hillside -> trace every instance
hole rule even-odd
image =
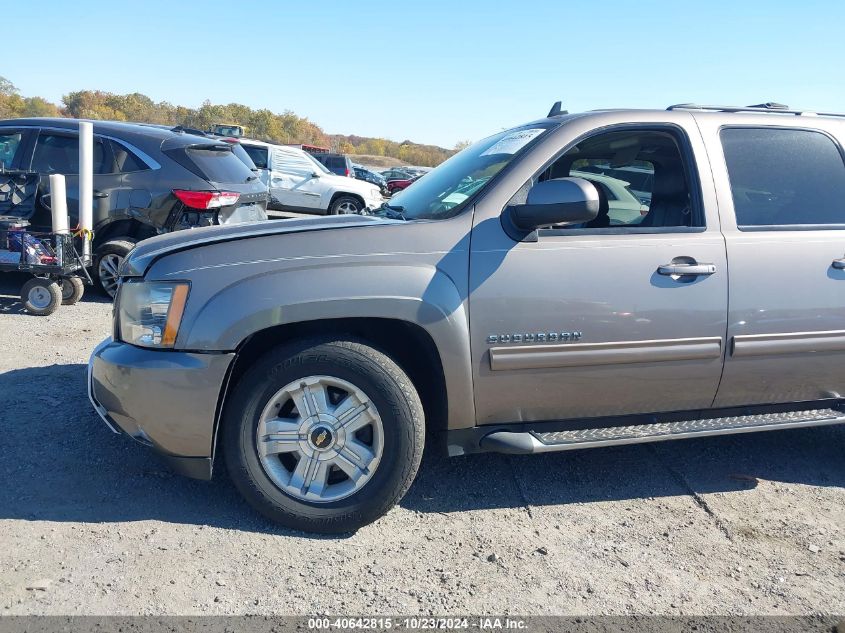
[[[406,141],[399,143],[385,139],[350,135],[327,135],[320,126],[288,110],[278,114],[266,109],[254,110],[244,105],[235,103],[220,105],[205,101],[198,109],[175,105],[165,101],[157,102],[140,93],[120,95],[96,90],[82,90],[63,95],[61,105],[54,104],[40,97],[22,97],[11,82],[0,76],[0,118],[12,118],[28,116],[50,116],[142,122],[207,129],[214,123],[233,123],[245,127],[250,137],[277,143],[303,143],[329,147],[337,152],[383,157],[421,166],[435,166],[453,154],[453,150]]]

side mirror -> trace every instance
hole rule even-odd
[[[529,190],[525,204],[514,205],[507,207],[502,217],[504,227],[509,236],[520,241],[525,240],[527,236],[540,227],[556,224],[577,224],[595,219],[599,210],[599,197],[595,186],[590,182],[581,178],[558,178],[537,183]]]
[[[320,178],[320,174],[317,172],[312,172],[311,177],[314,178]]]

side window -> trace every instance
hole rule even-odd
[[[15,158],[22,141],[22,133],[18,132],[0,132],[0,162],[4,169],[11,169]]]
[[[277,163],[277,169],[282,172],[301,177],[306,177],[311,175],[315,170],[315,166],[305,157],[292,152],[287,152],[283,150],[277,150],[274,163]]]
[[[601,133],[583,140],[560,157],[540,175],[539,180],[568,177],[576,177],[588,180],[595,186],[599,194],[600,205],[597,217],[588,223],[551,228],[568,232],[585,229],[616,230],[635,229],[639,232],[704,227],[703,215],[698,207],[690,182],[691,166],[687,165],[675,133],[652,130],[626,130]]]
[[[269,150],[267,147],[258,146],[242,145],[258,169],[268,169],[268,155]]]
[[[833,140],[822,132],[779,128],[724,128],[720,133],[739,228],[770,227],[797,225],[845,225],[845,164],[839,149]]]
[[[125,173],[141,171],[151,168],[145,163],[134,153],[130,149],[115,141],[111,141],[111,145],[113,156],[113,166],[111,171],[119,173]]]
[[[78,136],[46,132],[42,132],[38,137],[32,163],[32,170],[42,173],[59,173],[67,175],[78,174],[79,170],[78,154],[79,150]],[[94,174],[101,174],[111,173],[112,167],[106,159],[106,154],[102,140],[94,139]]]

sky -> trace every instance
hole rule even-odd
[[[845,111],[845,52],[842,45],[845,5],[841,0],[709,0],[705,2],[555,0],[550,2],[478,0],[395,0],[226,2],[213,0],[143,0],[136,2],[42,0],[30,28],[4,28],[0,74],[13,82],[24,96],[41,96],[58,103],[70,90],[95,89],[118,93],[141,92],[156,100],[197,108],[206,98],[213,103],[238,103],[279,112],[290,110],[320,125],[325,131],[428,143],[450,148],[460,141],[478,139],[504,128],[545,116],[554,101],[561,100],[568,111],[621,107],[656,108],[687,102],[745,105],[773,101],[811,110]]]

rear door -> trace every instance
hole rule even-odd
[[[728,336],[728,354],[715,406],[722,406],[809,401],[845,397],[845,163],[840,142],[834,134],[838,128],[820,119],[811,127],[791,125],[771,116],[741,125],[721,125],[711,116],[702,123],[711,149],[730,269]]]
[[[71,228],[77,225],[79,216],[79,135],[73,131],[41,129],[36,140],[30,168],[43,175],[58,174],[65,175],[68,213]],[[124,197],[119,195],[122,184],[122,174],[116,170],[110,143],[95,134],[94,143],[94,201],[94,228],[111,217]],[[51,227],[51,213],[46,205],[37,211],[31,223],[39,227]],[[45,193],[49,190],[46,177],[42,183]]]
[[[270,192],[273,199],[283,206],[296,209],[311,209],[321,207],[322,188],[319,182],[320,178],[323,173],[318,165],[313,162],[300,150],[279,147],[274,149],[273,166],[274,170],[271,176]]]

